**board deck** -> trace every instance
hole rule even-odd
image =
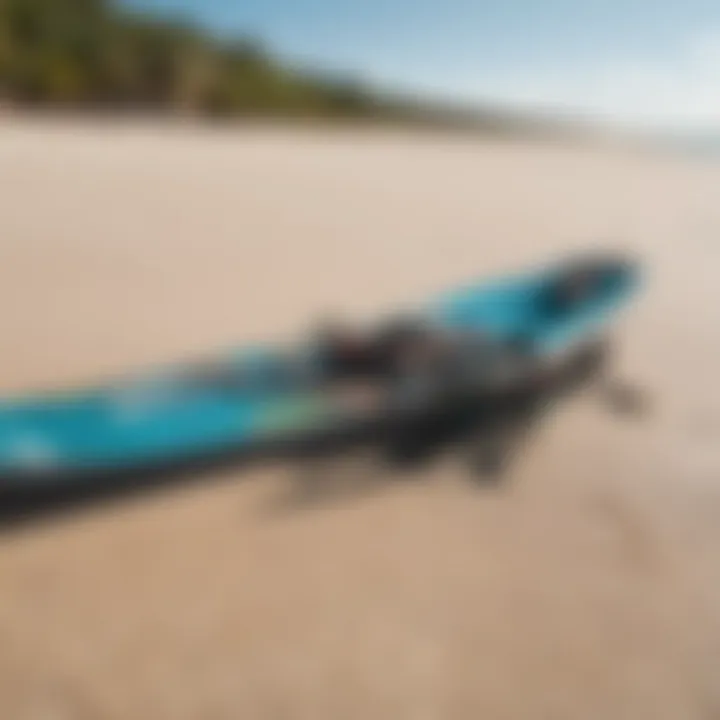
[[[305,382],[302,369],[312,361],[300,353],[289,357],[284,350],[258,349],[229,353],[208,365],[174,366],[93,389],[0,401],[0,477],[54,478],[77,472],[130,469],[170,460],[178,461],[279,440],[316,435],[344,423],[368,422],[366,411],[351,413],[319,384]],[[516,337],[525,338],[538,361],[569,348],[604,330],[637,287],[636,271],[621,265],[594,299],[563,315],[545,313],[540,298],[558,276],[558,267],[491,281],[482,281],[449,294],[429,304],[423,313],[428,320],[444,327],[480,333],[502,343]]]

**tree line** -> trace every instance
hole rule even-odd
[[[175,111],[223,116],[236,116],[249,114],[352,117],[402,114],[400,109],[358,83],[306,73],[278,61],[257,42],[249,38],[219,39],[189,21],[136,14],[108,0],[0,0],[0,102],[19,105],[81,108],[116,107]]]

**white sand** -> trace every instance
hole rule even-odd
[[[239,718],[377,719],[516,718],[647,720],[718,717],[720,706],[720,368],[720,165],[612,150],[376,132],[208,131],[179,126],[4,121],[0,126],[0,326],[4,345],[0,390],[7,392],[83,381],[256,338],[302,331],[315,313],[329,308],[364,314],[418,298],[479,275],[544,261],[570,249],[603,243],[640,252],[648,264],[648,290],[621,328],[619,371],[653,390],[657,406],[652,419],[621,423],[584,398],[558,413],[520,463],[511,486],[497,494],[470,488],[457,464],[445,463],[420,478],[310,509],[281,509],[292,483],[286,469],[245,472],[247,480],[184,490],[0,539],[0,716],[9,720]]]

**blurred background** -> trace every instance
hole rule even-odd
[[[0,393],[4,397],[91,384],[132,371],[249,343],[304,335],[313,319],[329,313],[371,318],[467,282],[545,263],[580,250],[621,250],[643,260],[648,287],[616,330],[615,372],[649,389],[655,410],[641,423],[617,423],[584,394],[551,415],[501,488],[474,488],[457,459],[443,458],[400,482],[368,481],[302,506],[295,502],[296,469],[282,465],[211,473],[201,483],[0,530],[0,714],[12,720],[162,718],[630,718],[715,718],[720,712],[720,594],[716,550],[720,543],[720,320],[717,278],[720,268],[717,145],[720,114],[720,6],[710,0],[546,0],[334,3],[327,0],[0,0]]]
[[[171,111],[215,117],[274,116],[352,118],[493,125],[549,113],[655,129],[713,131],[719,108],[712,88],[718,80],[717,9],[707,0],[653,3],[642,1],[578,4],[563,0],[536,3],[522,0],[499,4],[455,0],[445,5],[375,0],[348,8],[317,0],[234,3],[190,0],[4,0],[0,17],[0,78],[5,106]]]

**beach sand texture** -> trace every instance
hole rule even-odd
[[[503,489],[477,489],[468,482],[460,462],[449,458],[407,481],[369,484],[367,490],[301,508],[289,501],[294,472],[283,467],[224,474],[223,479],[0,536],[0,716],[9,720],[354,719],[671,719],[720,717],[720,361],[720,165],[607,145],[597,147],[373,130],[205,129],[186,124],[4,120],[0,126],[0,326],[4,347],[0,377],[2,393],[80,383],[246,341],[295,335],[326,309],[364,318],[486,274],[538,264],[587,246],[630,249],[647,265],[647,291],[618,328],[617,372],[651,390],[654,412],[642,421],[618,421],[589,397],[579,397],[549,420]]]

